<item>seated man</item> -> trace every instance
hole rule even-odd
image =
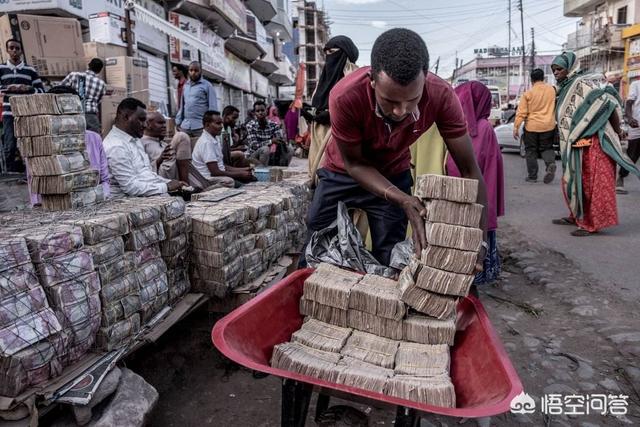
[[[236,186],[236,181],[244,183],[257,180],[253,175],[250,167],[240,168],[224,165],[222,147],[217,137],[221,134],[223,123],[219,111],[208,111],[204,114],[203,121],[203,132],[197,142],[192,155],[192,166],[190,169],[190,181],[193,186],[204,189],[210,188],[213,186],[223,186],[232,188]]]
[[[147,114],[146,128],[143,137],[141,140],[145,151],[148,155],[150,160],[152,169],[162,177],[187,182],[188,176],[189,166],[191,162],[191,144],[189,136],[185,133],[179,131],[175,133],[170,143],[165,142],[166,134],[166,119],[160,112],[151,112]]]
[[[288,166],[293,155],[293,151],[287,144],[281,127],[267,118],[267,109],[264,101],[255,101],[254,108],[255,119],[250,121],[246,126],[247,130],[247,144],[249,148],[250,162],[264,165],[283,166]]]
[[[146,105],[134,98],[126,98],[118,105],[114,125],[105,139],[103,144],[107,157],[110,177],[111,193],[115,196],[149,196],[175,192],[188,185],[181,181],[164,178],[153,172],[147,155],[140,140],[146,126]]]
[[[245,152],[247,149],[240,137],[240,133],[236,126],[237,121],[239,117],[239,109],[231,105],[227,105],[222,112],[223,126],[223,132],[221,136],[221,140],[223,151],[225,164],[236,167],[244,167],[249,166],[249,163],[245,156]]]

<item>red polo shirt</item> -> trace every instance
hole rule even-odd
[[[362,144],[364,156],[385,176],[389,177],[404,172],[410,168],[410,146],[435,123],[443,138],[456,138],[464,135],[467,131],[465,118],[460,103],[451,86],[436,75],[429,73],[426,78],[422,97],[418,105],[419,114],[410,116],[392,129],[376,113],[376,105],[374,91],[370,84],[369,72],[371,67],[363,67],[343,78],[330,92],[329,107],[331,117],[332,137],[327,146],[323,167],[338,173],[346,173],[343,158],[336,144]]]

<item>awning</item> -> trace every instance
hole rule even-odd
[[[265,58],[254,61],[251,65],[252,68],[263,74],[268,75],[278,70],[278,65],[266,57]]]
[[[135,12],[136,19],[160,31],[169,36],[179,39],[203,52],[213,54],[211,51],[211,47],[199,39],[184,31],[158,16],[150,12],[138,4],[133,3],[133,9]]]
[[[261,58],[266,55],[266,51],[262,47],[256,40],[247,37],[234,34],[226,40],[224,47],[240,58],[246,61],[251,62]]]
[[[275,3],[274,5],[275,0],[246,0],[245,2],[247,7],[252,11],[261,22],[268,21],[275,17],[277,13],[277,9]]]

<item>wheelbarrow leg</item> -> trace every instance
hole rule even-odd
[[[295,427],[304,427],[306,420],[310,403],[313,388],[311,385],[304,383],[297,383],[295,392],[296,396],[295,409],[295,420],[296,418]]]
[[[295,427],[295,381],[287,379],[283,379],[282,384],[281,409],[281,427]]]
[[[407,408],[402,406],[398,406],[396,416],[395,423],[395,427],[415,427],[417,423],[418,419],[416,412],[414,409]]]
[[[323,412],[324,412],[329,408],[330,400],[330,396],[321,392],[318,395],[316,406],[315,421],[318,422],[319,418]]]
[[[284,379],[282,383],[281,421],[281,427],[303,427],[305,423],[307,415],[313,387],[305,383],[301,383],[288,379]]]

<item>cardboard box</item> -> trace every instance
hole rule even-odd
[[[87,42],[83,44],[84,52],[84,56],[91,59],[94,58],[99,58],[103,60],[107,58],[113,57],[126,56],[126,47],[111,44],[96,42]]]
[[[145,58],[120,56],[122,57],[115,57],[107,58],[105,62],[106,76],[106,82],[110,85],[126,88],[129,94],[149,89],[148,63]]]
[[[117,45],[122,47],[126,47],[126,32],[125,17],[108,12],[101,12],[89,15],[89,20],[90,40],[94,42]]]
[[[103,138],[108,134],[112,127],[116,114],[117,108],[120,103],[127,96],[113,95],[107,95],[102,98],[100,105],[100,109],[101,131]]]
[[[73,71],[82,71],[86,69],[80,24],[77,19],[44,16],[7,14],[0,17],[0,46],[3,63],[8,58],[5,46],[8,39],[14,38],[22,42],[25,62],[35,67],[39,74],[44,77],[63,77]]]
[[[148,89],[147,90],[137,91],[129,93],[128,97],[129,96],[137,99],[144,103],[147,107],[147,110],[152,109],[150,103],[150,93]]]
[[[104,95],[113,96],[118,96],[124,98],[127,96],[127,89],[123,87],[120,87],[107,84],[106,87],[106,94]]]

